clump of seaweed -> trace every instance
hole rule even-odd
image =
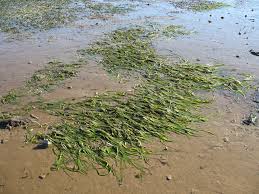
[[[141,171],[145,171],[145,167],[144,163],[148,161],[148,156],[152,151],[144,146],[151,138],[156,138],[162,141],[169,141],[168,133],[173,132],[180,134],[192,135],[196,130],[190,127],[191,123],[205,120],[195,110],[203,104],[210,101],[200,97],[194,93],[201,90],[209,91],[220,89],[226,89],[242,93],[243,83],[232,77],[222,77],[217,74],[217,66],[211,66],[194,64],[184,61],[178,64],[173,64],[156,54],[155,50],[151,45],[151,38],[148,32],[141,28],[117,30],[111,34],[106,39],[97,42],[90,48],[80,52],[84,52],[102,56],[101,64],[111,73],[120,71],[137,72],[142,76],[143,80],[142,84],[134,88],[134,93],[129,93],[113,92],[89,98],[75,102],[69,102],[63,101],[43,103],[35,103],[34,106],[46,111],[50,114],[61,117],[62,121],[57,124],[52,126],[52,130],[44,137],[54,145],[54,152],[57,157],[54,168],[86,173],[88,169],[94,169],[101,175],[112,173],[120,179],[120,169],[130,164]]]
[[[182,9],[186,9],[198,12],[214,10],[214,9],[218,9],[224,7],[229,6],[228,4],[221,2],[210,1],[202,0],[197,0],[193,1],[180,1],[172,2],[175,6]]]

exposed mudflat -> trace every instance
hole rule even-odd
[[[130,168],[125,170],[123,182],[120,186],[113,175],[103,176],[98,176],[94,170],[85,175],[77,173],[66,173],[62,171],[51,171],[50,168],[54,161],[54,157],[51,148],[42,150],[34,150],[35,145],[24,143],[26,131],[21,128],[16,128],[9,131],[0,128],[0,193],[9,194],[47,193],[54,194],[62,193],[77,194],[91,193],[96,194],[145,193],[149,194],[170,193],[182,194],[187,193],[194,193],[255,194],[259,193],[259,125],[244,125],[243,121],[252,112],[257,114],[257,105],[249,94],[245,97],[241,96],[234,96],[225,92],[215,92],[209,97],[214,98],[214,102],[206,107],[201,108],[202,114],[207,115],[208,121],[194,126],[200,130],[193,137],[171,134],[173,141],[164,145],[156,141],[148,144],[155,151],[149,162],[150,172],[140,177],[136,170]],[[114,4],[130,5],[135,8],[127,13],[110,15],[106,17],[84,15],[62,27],[34,32],[29,35],[4,33],[0,33],[0,96],[4,96],[9,90],[21,87],[31,76],[35,71],[44,67],[46,63],[54,59],[66,62],[72,62],[78,58],[78,50],[86,47],[95,41],[101,38],[107,33],[119,28],[137,25],[143,26],[158,25],[183,25],[191,34],[170,39],[160,38],[153,43],[158,53],[176,61],[183,59],[206,64],[225,64],[224,68],[236,74],[249,73],[253,74],[257,83],[259,74],[259,57],[251,54],[250,49],[259,52],[259,2],[255,0],[229,0],[225,1],[229,6],[214,10],[201,12],[194,12],[188,9],[183,9],[174,6],[173,2],[161,0],[148,2],[140,1],[108,1]],[[42,96],[46,100],[71,99],[78,99],[107,91],[130,91],[137,82],[136,80],[121,81],[111,76],[93,61],[90,60],[76,77],[65,81],[61,86]],[[56,119],[36,110],[37,116],[41,123],[50,124]],[[0,106],[0,111],[7,111],[9,106]]]

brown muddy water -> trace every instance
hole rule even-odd
[[[179,194],[192,193],[259,194],[259,127],[243,125],[242,121],[251,112],[256,111],[257,107],[250,97],[233,97],[225,93],[216,93],[212,96],[215,100],[213,104],[200,110],[208,117],[208,122],[196,125],[200,130],[195,137],[189,137],[172,134],[174,141],[165,146],[155,142],[150,146],[159,153],[153,157],[150,163],[150,173],[138,179],[133,169],[127,169],[124,173],[123,185],[119,185],[112,175],[102,177],[91,171],[86,175],[71,173],[67,174],[61,171],[51,172],[50,167],[54,159],[51,149],[41,150],[33,150],[33,145],[24,145],[24,129],[19,129],[9,132],[0,131],[0,140],[4,140],[0,145],[0,193],[9,194],[38,194],[53,193],[86,194],[90,193],[99,194],[147,194],[174,193]],[[123,15],[115,15],[108,18],[83,18],[66,27],[31,34],[30,37],[24,37],[14,38],[8,34],[0,33],[0,96],[6,94],[10,89],[18,87],[36,71],[44,66],[49,60],[56,59],[69,62],[77,58],[76,51],[101,38],[106,33],[119,28],[135,25],[166,24],[175,24],[182,25],[192,32],[190,35],[176,38],[170,40],[161,38],[153,43],[158,52],[174,60],[181,58],[208,64],[225,64],[224,68],[240,73],[252,73],[257,81],[259,74],[259,57],[251,54],[249,50],[259,51],[259,0],[228,0],[229,7],[198,13],[177,8],[169,1],[126,1],[135,6],[135,10]],[[76,78],[66,81],[65,85],[44,96],[48,100],[64,98],[79,98],[110,90],[130,90],[134,83],[121,83],[107,75],[105,71],[91,61]],[[51,119],[40,113],[36,113],[42,122],[51,123]],[[71,86],[73,88],[68,91],[67,86]],[[120,2],[114,0],[115,4]],[[38,177],[44,175],[43,179]]]

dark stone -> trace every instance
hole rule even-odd
[[[257,103],[259,103],[259,88],[255,91],[253,101]]]
[[[255,56],[259,56],[259,51],[257,52],[251,49],[252,50],[249,50],[250,53]]]
[[[14,127],[17,127],[25,125],[30,122],[27,120],[29,119],[26,119],[18,117],[14,117],[14,118],[3,120],[0,121],[0,129],[10,129]]]
[[[243,121],[243,124],[247,125],[251,125],[251,124],[255,125],[257,120],[257,116],[255,114],[251,113],[246,120]]]

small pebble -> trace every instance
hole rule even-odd
[[[190,194],[198,194],[199,192],[199,190],[195,189],[191,189],[191,190]]]
[[[137,179],[141,178],[141,174],[137,174],[136,173],[135,178],[139,178]]]
[[[239,32],[238,35],[241,35],[241,32]]]
[[[32,114],[30,114],[30,118],[31,117],[37,120],[39,119],[36,115]]]
[[[215,182],[219,185],[221,185],[221,182],[218,180]]]
[[[67,89],[72,89],[72,86],[68,86]]]
[[[39,177],[41,179],[45,179],[46,178],[46,174],[40,174]]]
[[[167,145],[166,147],[165,145],[164,150],[167,151],[168,149]]]
[[[237,55],[236,54],[236,58],[239,58],[241,56]]]
[[[198,59],[197,57],[196,61],[200,61],[199,57]]]
[[[166,177],[166,181],[167,179],[168,181],[172,179],[172,176],[171,175],[167,175]]]
[[[234,119],[229,122],[233,123],[236,123],[237,122],[236,119]]]
[[[28,64],[32,64],[32,61],[28,61]]]
[[[212,23],[212,21],[208,20],[208,23]]]
[[[247,17],[247,15],[244,16]]]
[[[229,138],[228,137],[224,137],[223,140],[225,143],[229,143]]]
[[[4,140],[2,138],[0,142],[2,144],[4,144]]]
[[[222,19],[224,19],[223,15],[221,18]]]

